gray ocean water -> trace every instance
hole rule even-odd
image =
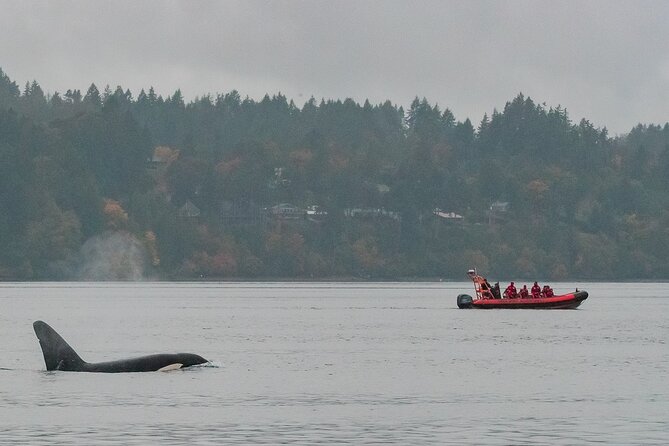
[[[331,283],[261,283],[22,284],[0,283],[0,444],[67,445],[192,444],[301,444],[496,445],[519,444],[571,445],[580,444],[633,445],[669,444],[669,284],[576,284],[591,294],[579,310],[458,310],[454,298],[472,287],[466,283],[393,283],[371,284]],[[162,352],[195,352],[214,362],[212,366],[168,372],[113,374],[47,372],[31,323],[39,318],[49,323],[89,362]],[[569,291],[575,284],[555,284],[556,292]]]

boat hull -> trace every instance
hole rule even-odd
[[[505,308],[510,309],[576,309],[588,296],[587,291],[577,291],[575,292],[552,297],[530,298],[498,299],[484,299],[472,300],[470,308],[493,309]]]

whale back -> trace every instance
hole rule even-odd
[[[39,341],[43,354],[47,370],[81,371],[85,363],[68,343],[52,328],[46,323],[42,321],[34,321],[33,327]]]

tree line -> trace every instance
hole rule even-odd
[[[328,278],[333,277],[386,279],[431,278],[462,279],[469,266],[499,278],[620,280],[669,278],[669,193],[669,125],[640,124],[624,135],[614,136],[584,119],[574,123],[563,107],[540,104],[521,93],[474,125],[469,119],[458,121],[451,110],[417,97],[407,109],[387,101],[383,103],[310,99],[300,106],[279,93],[255,101],[234,91],[199,97],[187,102],[179,90],[164,98],[151,88],[136,95],[122,87],[45,93],[35,80],[21,88],[0,69],[0,260],[0,278],[21,280],[78,279],[91,251],[111,260],[110,278],[128,278],[137,267],[149,278]],[[134,241],[116,253],[92,249],[92,241],[121,232]],[[305,212],[285,218],[271,210],[282,202],[301,210],[319,208],[318,219]],[[492,203],[504,203],[503,211],[496,211]],[[129,258],[128,246],[140,255]]]

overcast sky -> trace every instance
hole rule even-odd
[[[48,93],[75,88],[85,91],[93,81],[101,89],[106,85],[128,87],[136,96],[140,89],[151,86],[165,96],[180,88],[188,100],[200,95],[234,90],[259,100],[266,93],[282,92],[301,106],[309,97],[369,99],[373,104],[388,100],[406,107],[416,95],[452,110],[459,121],[469,117],[477,126],[484,113],[503,108],[519,91],[546,105],[566,107],[573,122],[585,117],[598,126],[605,126],[613,133],[624,133],[637,123],[666,123],[669,119],[669,2],[665,1],[347,1],[47,1],[0,1],[0,68],[22,87],[26,81],[36,79]]]

